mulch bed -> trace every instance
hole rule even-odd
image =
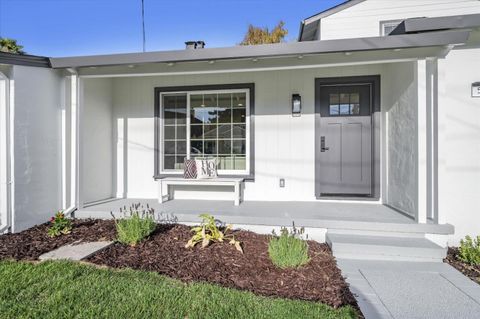
[[[63,235],[58,237],[52,238],[47,235],[47,231],[51,223],[40,224],[19,233],[0,235],[0,260],[4,259],[27,260],[36,260],[40,255],[60,247],[67,244],[71,244],[77,242],[87,242],[103,240],[113,240],[116,235],[115,226],[112,221],[96,220],[72,220],[73,228],[71,234]]]
[[[117,268],[131,268],[140,270],[153,271],[187,282],[200,281],[218,284],[225,287],[247,290],[260,295],[321,302],[337,308],[346,305],[351,305],[358,309],[356,302],[340,272],[328,246],[309,240],[309,254],[311,258],[309,263],[297,269],[280,269],[274,266],[268,257],[268,248],[269,236],[238,230],[234,232],[235,238],[241,241],[244,254],[236,250],[234,246],[227,243],[215,243],[203,249],[198,244],[195,248],[185,249],[185,244],[192,235],[189,226],[174,224],[163,224],[158,226],[155,232],[146,240],[134,247],[116,243],[90,257],[86,262]],[[114,240],[116,234],[114,222],[101,220],[74,220],[72,233],[51,239],[47,234],[48,223],[37,226],[16,234],[8,234],[0,236],[0,259],[35,260],[42,254],[66,244],[82,241]]]
[[[274,266],[268,257],[268,246],[269,236],[261,235],[246,231],[234,231],[235,238],[242,242],[244,255],[227,243],[215,243],[203,249],[199,245],[188,250],[184,246],[192,235],[189,227],[182,225],[161,225],[149,239],[134,247],[127,246],[117,243],[89,258],[88,262],[119,268],[125,267],[157,272],[186,282],[197,281],[204,281],[221,285],[227,287],[247,290],[262,295],[322,302],[334,307],[338,307],[349,304],[355,306],[355,301],[337,266],[328,246],[313,241],[309,241],[309,253],[312,260],[306,265],[297,269],[282,270]]]
[[[480,266],[475,266],[469,265],[460,260],[458,256],[458,248],[454,247],[449,247],[446,259],[444,261],[448,263],[452,266],[477,283],[480,284]]]

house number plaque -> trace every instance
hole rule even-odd
[[[472,97],[480,97],[480,82],[476,82],[472,84]]]

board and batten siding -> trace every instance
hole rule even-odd
[[[404,0],[400,1],[384,0],[366,0],[322,19],[321,22],[321,40],[367,37],[374,37],[380,35],[380,21],[398,20],[419,17],[436,17],[480,13],[480,1],[476,0]]]
[[[314,94],[314,78],[327,77],[373,75],[380,74],[382,79],[381,97],[382,109],[389,110],[394,106],[393,98],[389,96],[391,91],[390,85],[396,85],[388,70],[388,64],[284,71],[234,73],[230,74],[162,76],[122,78],[113,78],[113,117],[116,152],[116,193],[132,198],[157,198],[157,183],[153,180],[154,166],[154,87],[242,83],[255,83],[255,182],[246,182],[244,200],[278,201],[315,201]],[[176,189],[175,198],[230,199],[232,194],[222,189],[211,189],[215,192],[193,190],[188,187]],[[298,117],[291,117],[291,95],[295,93],[302,95],[302,115]],[[409,183],[417,178],[410,167],[406,167],[401,178]],[[279,186],[279,178],[284,178],[286,182],[284,189]],[[405,206],[405,211],[415,206],[413,202]],[[403,130],[397,134],[412,134],[412,131]],[[404,76],[403,81],[414,81]],[[83,171],[89,170],[85,162]],[[392,175],[389,179],[394,179],[398,176]]]

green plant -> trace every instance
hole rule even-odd
[[[70,233],[72,229],[72,225],[71,220],[67,219],[62,211],[58,211],[51,219],[50,221],[51,225],[48,230],[47,232],[50,237],[56,237],[62,235],[68,234]]]
[[[18,44],[17,45],[17,40],[8,38],[1,38],[0,36],[0,52],[5,52],[18,54],[22,54],[26,53],[22,50],[23,48],[24,47]]]
[[[139,204],[133,204],[127,212],[126,207],[119,210],[124,213],[124,218],[117,220],[112,213],[115,222],[117,233],[117,240],[121,243],[135,246],[154,231],[156,227],[154,216],[154,210],[147,205],[146,210]]]
[[[273,236],[270,240],[268,250],[271,261],[272,260],[273,264],[282,269],[299,267],[305,264],[309,261],[308,252],[308,243],[301,238],[304,233],[304,228],[297,229],[294,224],[291,232],[285,227],[281,227],[280,236],[276,235],[275,231],[272,231]]]
[[[474,239],[467,235],[464,240],[460,240],[459,254],[459,258],[464,262],[471,265],[480,265],[480,236],[478,236]]]
[[[234,245],[237,250],[243,253],[243,250],[239,241],[235,240],[234,235],[227,235],[227,232],[232,229],[232,225],[227,225],[222,233],[220,229],[217,224],[217,222],[213,216],[208,214],[202,214],[198,216],[202,218],[201,226],[192,227],[191,231],[195,233],[185,246],[185,248],[190,248],[194,247],[197,243],[202,242],[202,248],[206,247],[212,242],[224,242],[225,240],[229,240],[229,244]]]

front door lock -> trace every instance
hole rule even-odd
[[[326,147],[325,144],[325,136],[321,136],[321,152],[324,152],[329,150],[329,147]]]

